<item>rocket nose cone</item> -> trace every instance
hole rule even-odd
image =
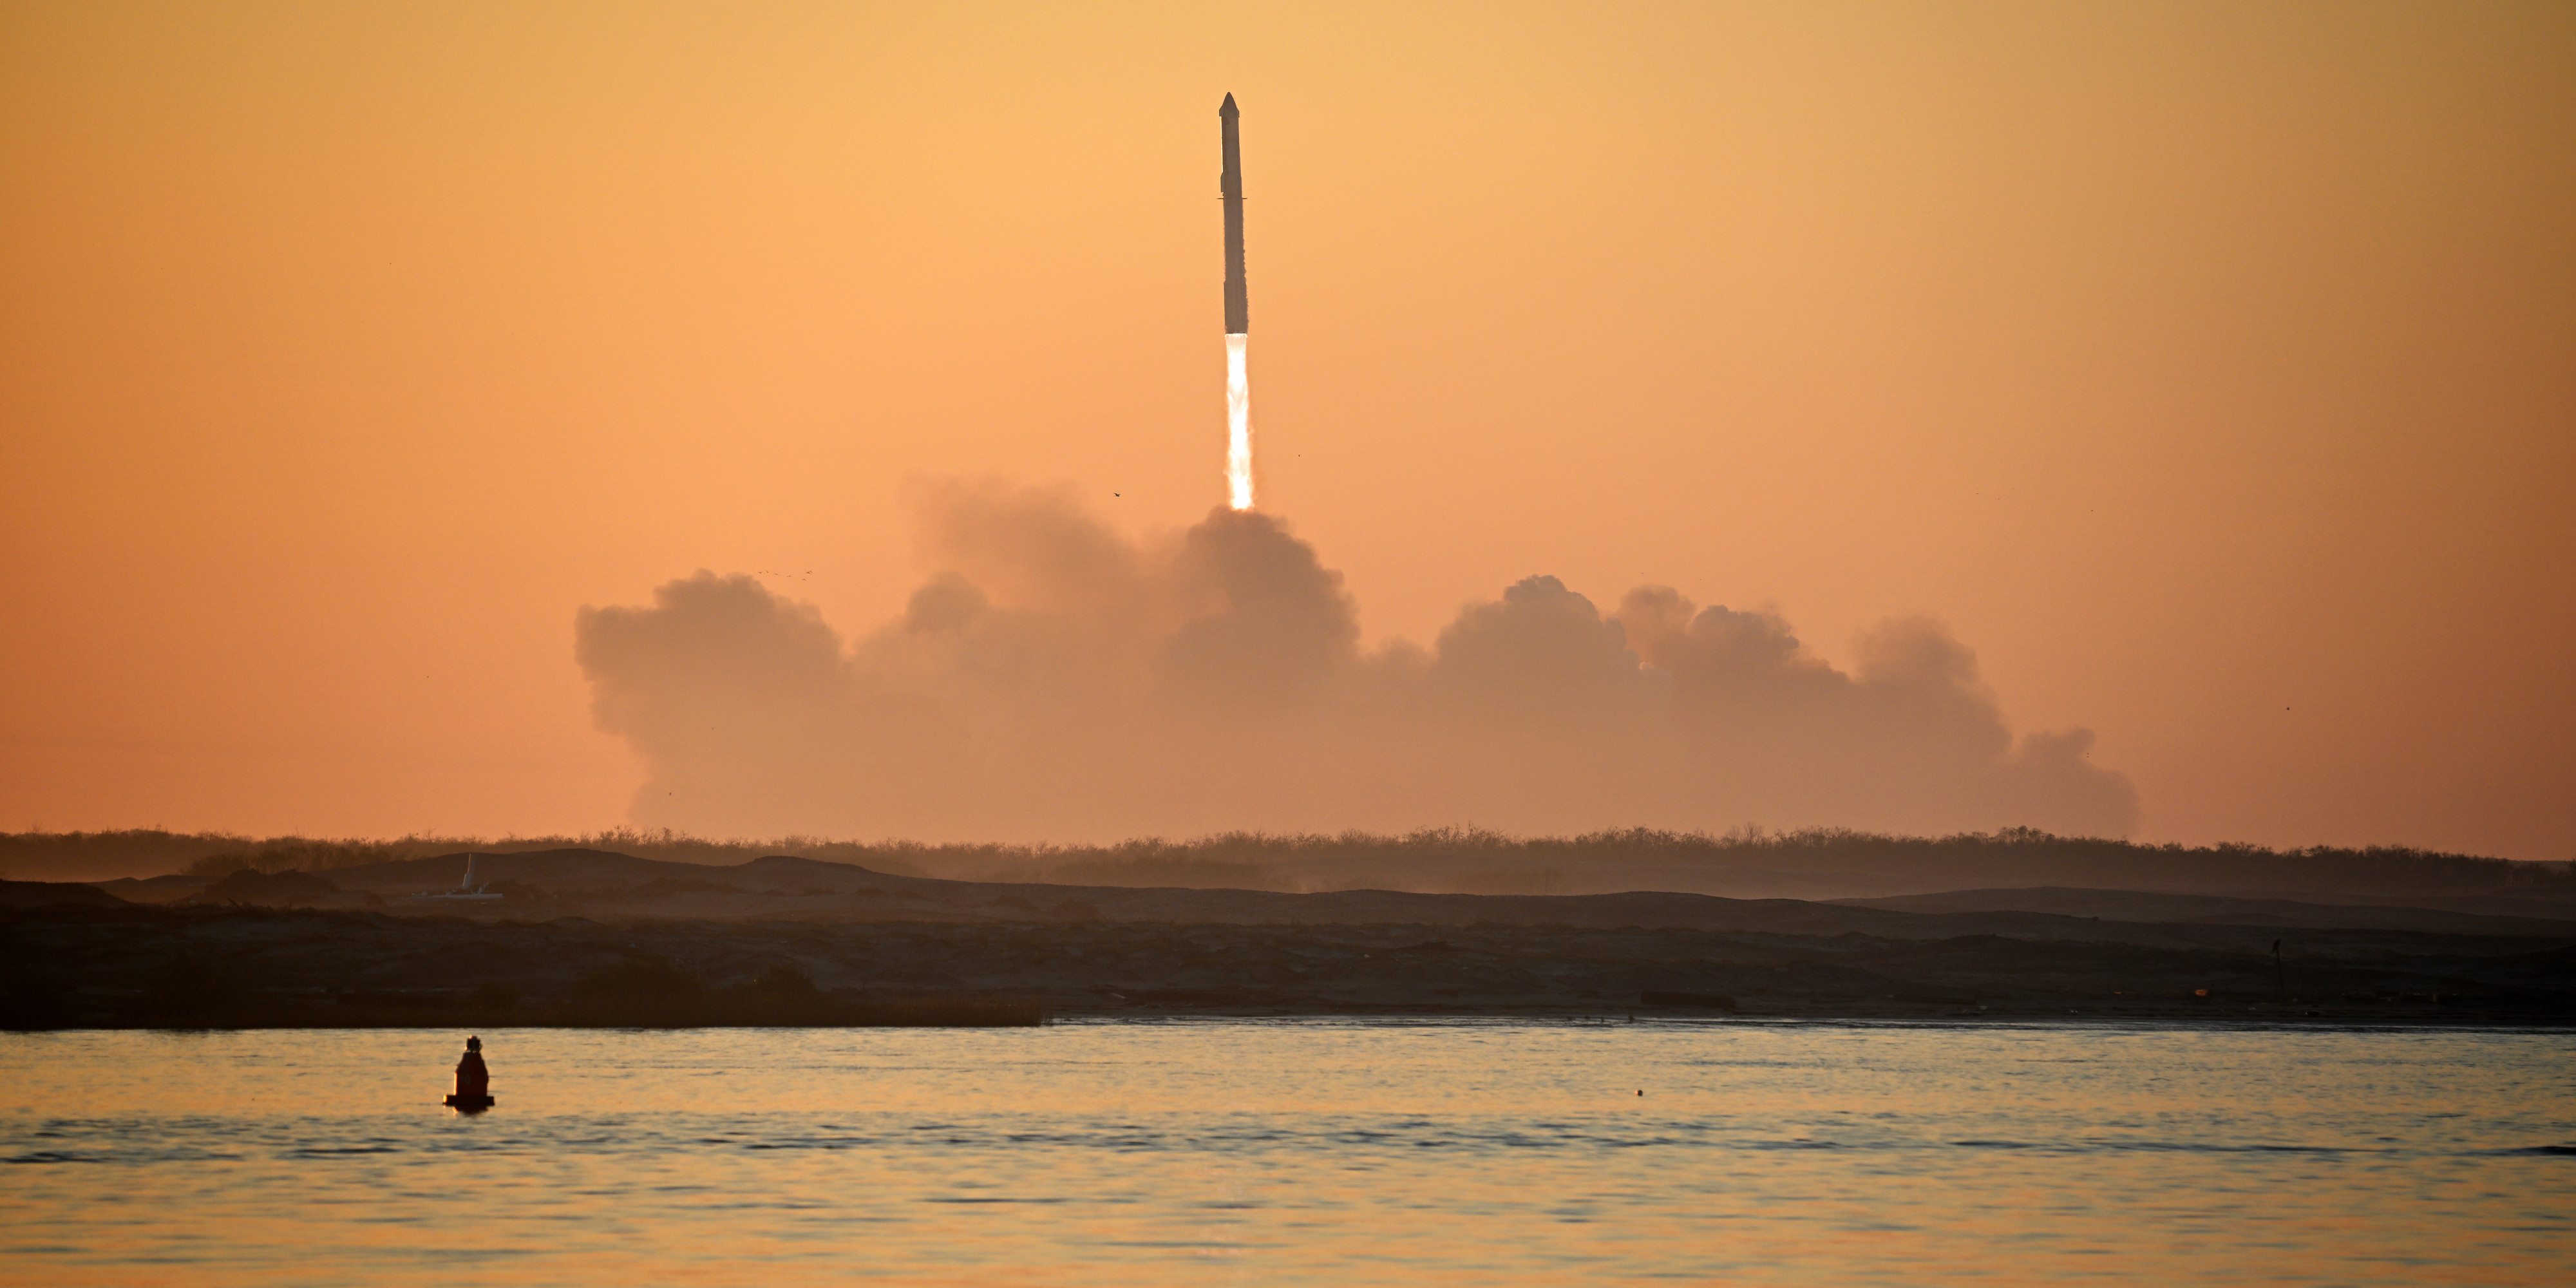
[[[1239,114],[1234,100],[1229,91],[1226,95],[1220,108],[1220,116],[1230,116]]]

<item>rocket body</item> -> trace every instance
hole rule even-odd
[[[1250,510],[1255,505],[1246,352],[1248,341],[1248,311],[1244,261],[1243,192],[1240,161],[1239,112],[1229,92],[1220,108],[1222,148],[1221,194],[1224,213],[1226,272],[1224,291],[1227,364],[1226,402],[1228,425],[1227,475],[1229,504],[1236,511]]]
[[[1224,215],[1226,274],[1224,289],[1226,335],[1248,334],[1248,314],[1243,225],[1243,190],[1240,159],[1239,112],[1229,92],[1221,105],[1222,169],[1220,181]]]

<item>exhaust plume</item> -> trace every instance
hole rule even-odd
[[[1226,401],[1229,432],[1227,475],[1230,509],[1248,512],[1254,505],[1246,350],[1248,338],[1246,334],[1230,334],[1225,337],[1227,353]]]
[[[1747,823],[1941,834],[2027,824],[2063,834],[2117,836],[2133,826],[2138,804],[2126,778],[2090,764],[2088,730],[2014,735],[1977,675],[1973,653],[1927,620],[1895,620],[1868,634],[1849,673],[1812,655],[1777,615],[1698,605],[1672,588],[1640,587],[1609,613],[1552,577],[1532,576],[1462,610],[1428,647],[1401,641],[1365,650],[1343,581],[1274,516],[1220,508],[1187,530],[1131,541],[1058,492],[948,484],[920,507],[921,548],[937,568],[898,618],[848,642],[811,607],[776,596],[748,576],[701,573],[661,586],[650,606],[582,609],[575,632],[599,727],[626,740],[649,768],[631,819],[711,835],[817,834],[947,840],[1092,840],[1229,831],[1396,831],[1461,822],[1525,833],[1577,833],[1618,826],[1721,830]]]

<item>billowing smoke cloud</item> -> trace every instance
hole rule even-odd
[[[583,609],[576,637],[601,728],[628,739],[651,768],[634,821],[717,835],[815,834],[936,840],[1096,840],[1234,830],[1386,830],[1459,823],[1523,832],[1571,832],[1618,826],[1722,829],[1748,822],[1936,832],[2026,824],[2067,834],[2122,835],[2135,821],[2136,796],[2124,776],[2088,764],[2089,731],[2012,736],[1966,649],[1928,621],[1893,621],[1871,633],[1849,674],[1808,654],[1777,615],[1705,607],[1661,586],[1632,590],[1609,615],[1553,577],[1534,576],[1462,611],[1429,648],[1401,642],[1364,652],[1342,579],[1270,515],[1222,508],[1180,534],[1138,542],[1122,538],[1058,493],[949,485],[924,504],[923,546],[943,570],[915,591],[902,617],[851,644],[807,606],[780,599],[748,577],[703,573],[660,587],[652,607]]]

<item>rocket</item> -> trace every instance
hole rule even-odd
[[[1238,125],[1239,111],[1229,92],[1220,107],[1222,146],[1221,196],[1224,208],[1226,275],[1224,287],[1226,335],[1248,335],[1248,310],[1244,260],[1243,199]]]
[[[1226,267],[1225,296],[1226,401],[1228,428],[1227,475],[1229,504],[1236,511],[1251,510],[1255,502],[1246,350],[1248,345],[1248,313],[1244,258],[1242,187],[1239,149],[1238,110],[1229,92],[1221,105],[1222,165],[1220,183],[1224,214]]]

